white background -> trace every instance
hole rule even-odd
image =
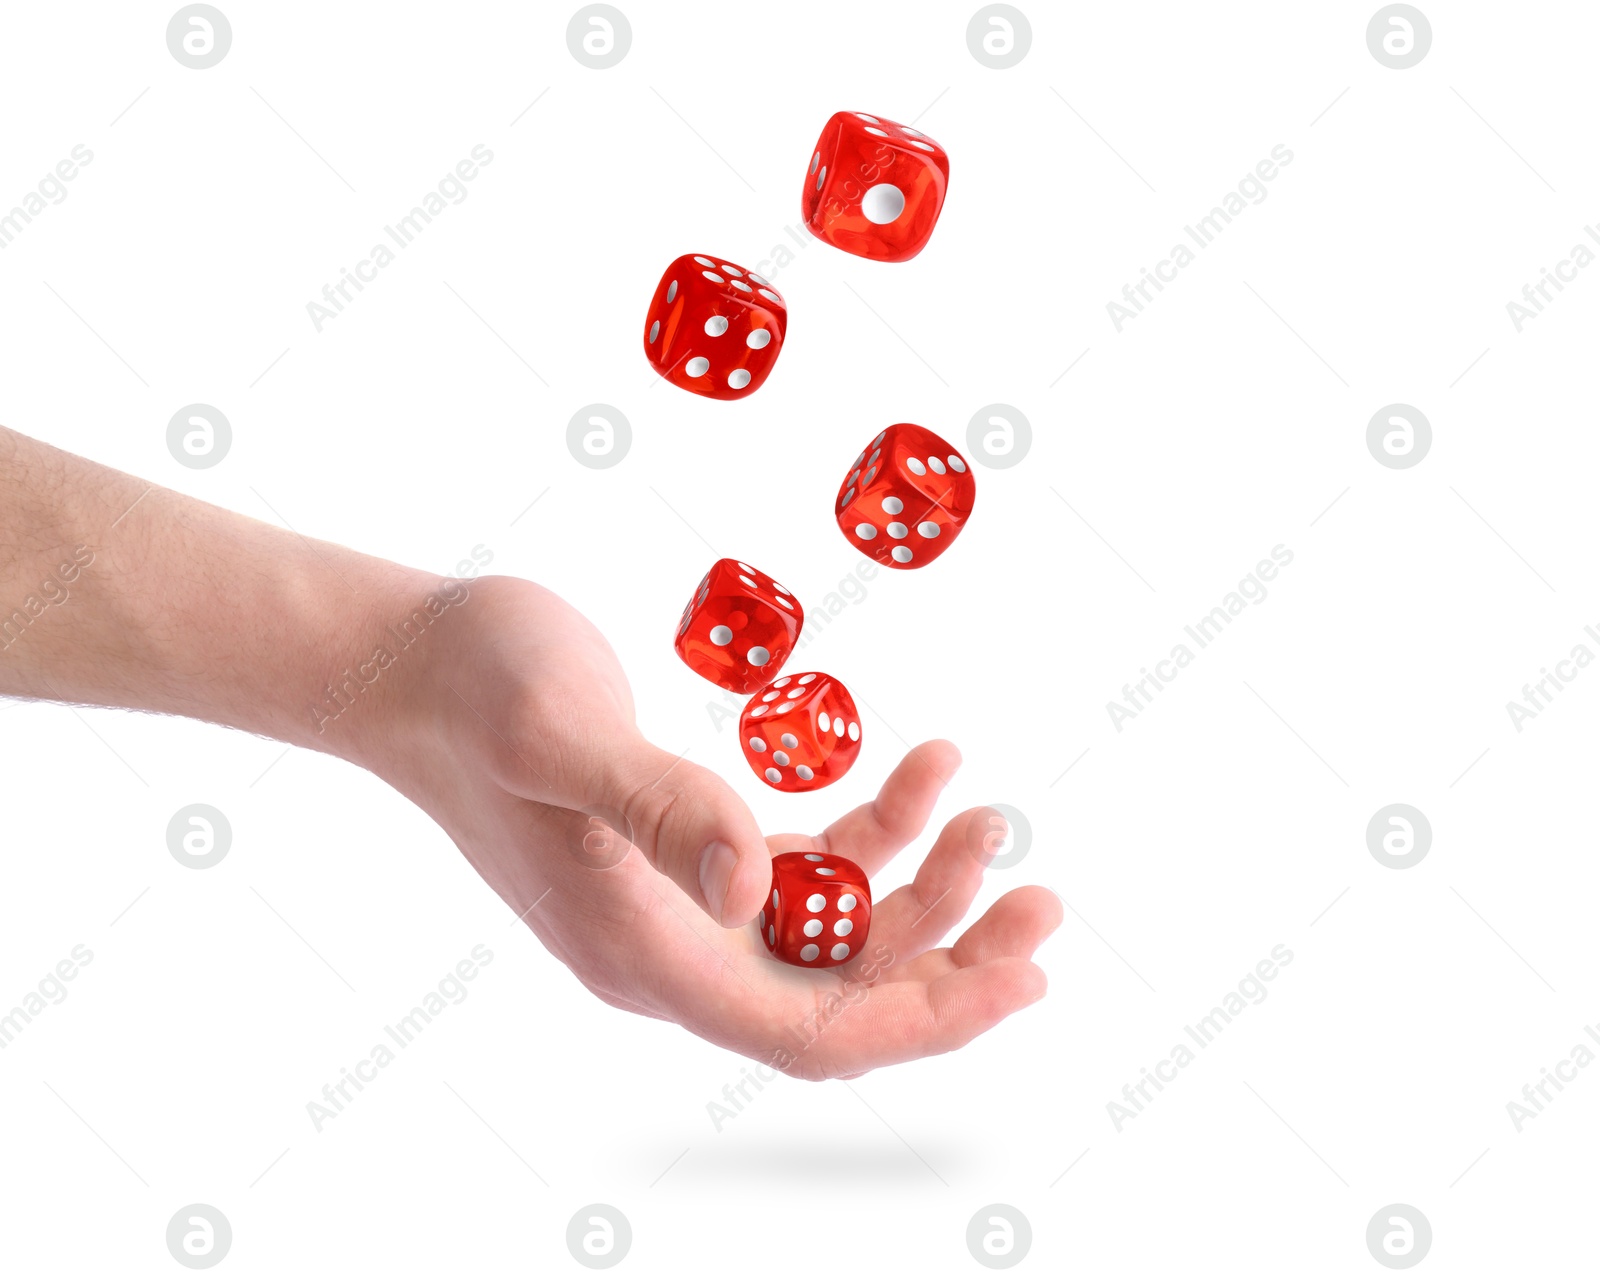
[[[979,897],[1038,881],[1070,907],[1042,954],[1050,996],[959,1053],[823,1087],[780,1080],[717,1131],[705,1108],[747,1064],[673,1027],[613,1012],[578,988],[414,807],[344,763],[187,722],[41,705],[1,704],[0,1013],[81,942],[95,959],[0,1058],[0,1226],[13,1270],[168,1270],[167,1219],[196,1200],[222,1209],[235,1231],[225,1269],[573,1269],[563,1235],[579,1206],[607,1201],[633,1224],[629,1269],[969,1268],[967,1220],[997,1201],[1029,1216],[1032,1268],[1376,1269],[1364,1230],[1388,1203],[1421,1208],[1435,1232],[1425,1269],[1546,1269],[1588,1259],[1600,1073],[1588,1069],[1519,1133],[1505,1107],[1600,1019],[1592,940],[1595,670],[1518,733],[1504,708],[1600,621],[1592,561],[1593,352],[1600,270],[1586,271],[1519,335],[1504,308],[1597,218],[1593,6],[1426,5],[1434,46],[1412,70],[1382,67],[1365,46],[1374,3],[1026,7],[1034,45],[1015,69],[988,70],[966,48],[972,4],[625,4],[634,44],[615,69],[587,70],[567,50],[568,6],[226,4],[234,46],[213,70],[187,70],[166,51],[164,5],[13,6],[0,57],[0,207],[10,207],[80,142],[94,161],[0,256],[0,419],[19,430],[239,511],[445,573],[482,544],[493,567],[552,586],[601,625],[630,673],[648,734],[728,776],[771,830],[816,828],[873,791],[909,740],[948,736],[968,757],[940,812],[1003,800],[1027,814],[1033,848]],[[1035,442],[1015,468],[979,468],[975,519],[932,570],[883,574],[800,657],[843,678],[866,707],[867,747],[846,781],[805,798],[764,791],[669,644],[682,605],[714,555],[751,560],[812,605],[862,560],[831,525],[829,500],[861,443],[897,419],[927,424],[963,449],[972,413],[999,400],[1028,415]],[[927,251],[885,266],[789,239],[815,134],[838,108],[915,122],[951,154],[950,198]],[[709,403],[656,380],[638,348],[644,305],[668,260],[703,251],[770,274],[791,305],[790,339],[767,386],[742,403]],[[479,942],[495,953],[470,992],[320,1133],[304,1108]],[[304,308],[480,142],[495,156],[454,205],[319,334]],[[1280,942],[1294,960],[1226,1033],[1120,1132],[1105,1108]],[[1105,708],[1279,543],[1293,565],[1122,732]],[[1120,334],[1105,307],[1281,142],[1293,164]],[[235,430],[223,463],[191,472],[166,452],[167,419],[187,402],[216,404]],[[628,415],[634,448],[617,468],[585,470],[565,448],[568,417],[596,400]],[[192,801],[224,810],[235,841],[219,867],[189,871],[166,852],[167,820]],[[1434,847],[1416,868],[1387,870],[1366,849],[1367,820],[1391,801],[1424,811]],[[1367,452],[1367,420],[1394,401],[1424,412],[1435,440],[1420,465],[1391,471]],[[875,888],[907,879],[914,849]]]

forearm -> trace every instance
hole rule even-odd
[[[754,916],[771,883],[770,854],[751,812],[724,782],[640,735],[626,678],[601,633],[562,600],[534,583],[509,577],[461,579],[428,575],[221,510],[0,430],[0,693],[184,715],[258,733],[342,757],[377,774],[438,821],[486,878],[523,914],[560,874],[592,911],[599,866],[585,829],[598,809],[650,863],[720,922],[739,925]]]
[[[360,721],[338,731],[343,700],[385,697],[383,685],[327,693],[371,655],[376,635],[428,595],[439,581],[385,561],[297,535],[192,499],[0,429],[0,694],[139,709],[194,717],[361,759]]]

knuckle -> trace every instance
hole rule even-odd
[[[623,813],[630,824],[629,834],[635,845],[653,862],[657,860],[660,848],[668,839],[668,832],[681,807],[682,791],[675,787],[665,787],[653,780],[650,784],[634,789],[625,802]]]

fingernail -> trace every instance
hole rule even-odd
[[[721,923],[723,910],[732,875],[737,864],[737,854],[731,845],[716,840],[705,848],[700,858],[699,869],[699,881],[708,911]]]

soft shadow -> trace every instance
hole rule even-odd
[[[919,1186],[969,1171],[974,1162],[987,1158],[986,1148],[945,1141],[929,1142],[909,1149],[873,1119],[871,1128],[863,1127],[858,1135],[845,1128],[805,1137],[762,1138],[756,1129],[740,1130],[730,1124],[721,1132],[699,1137],[660,1182],[664,1186],[694,1181],[709,1184],[764,1184],[786,1186],[816,1184],[903,1184]],[[637,1169],[649,1179],[662,1171],[684,1148],[639,1149],[634,1153]]]

